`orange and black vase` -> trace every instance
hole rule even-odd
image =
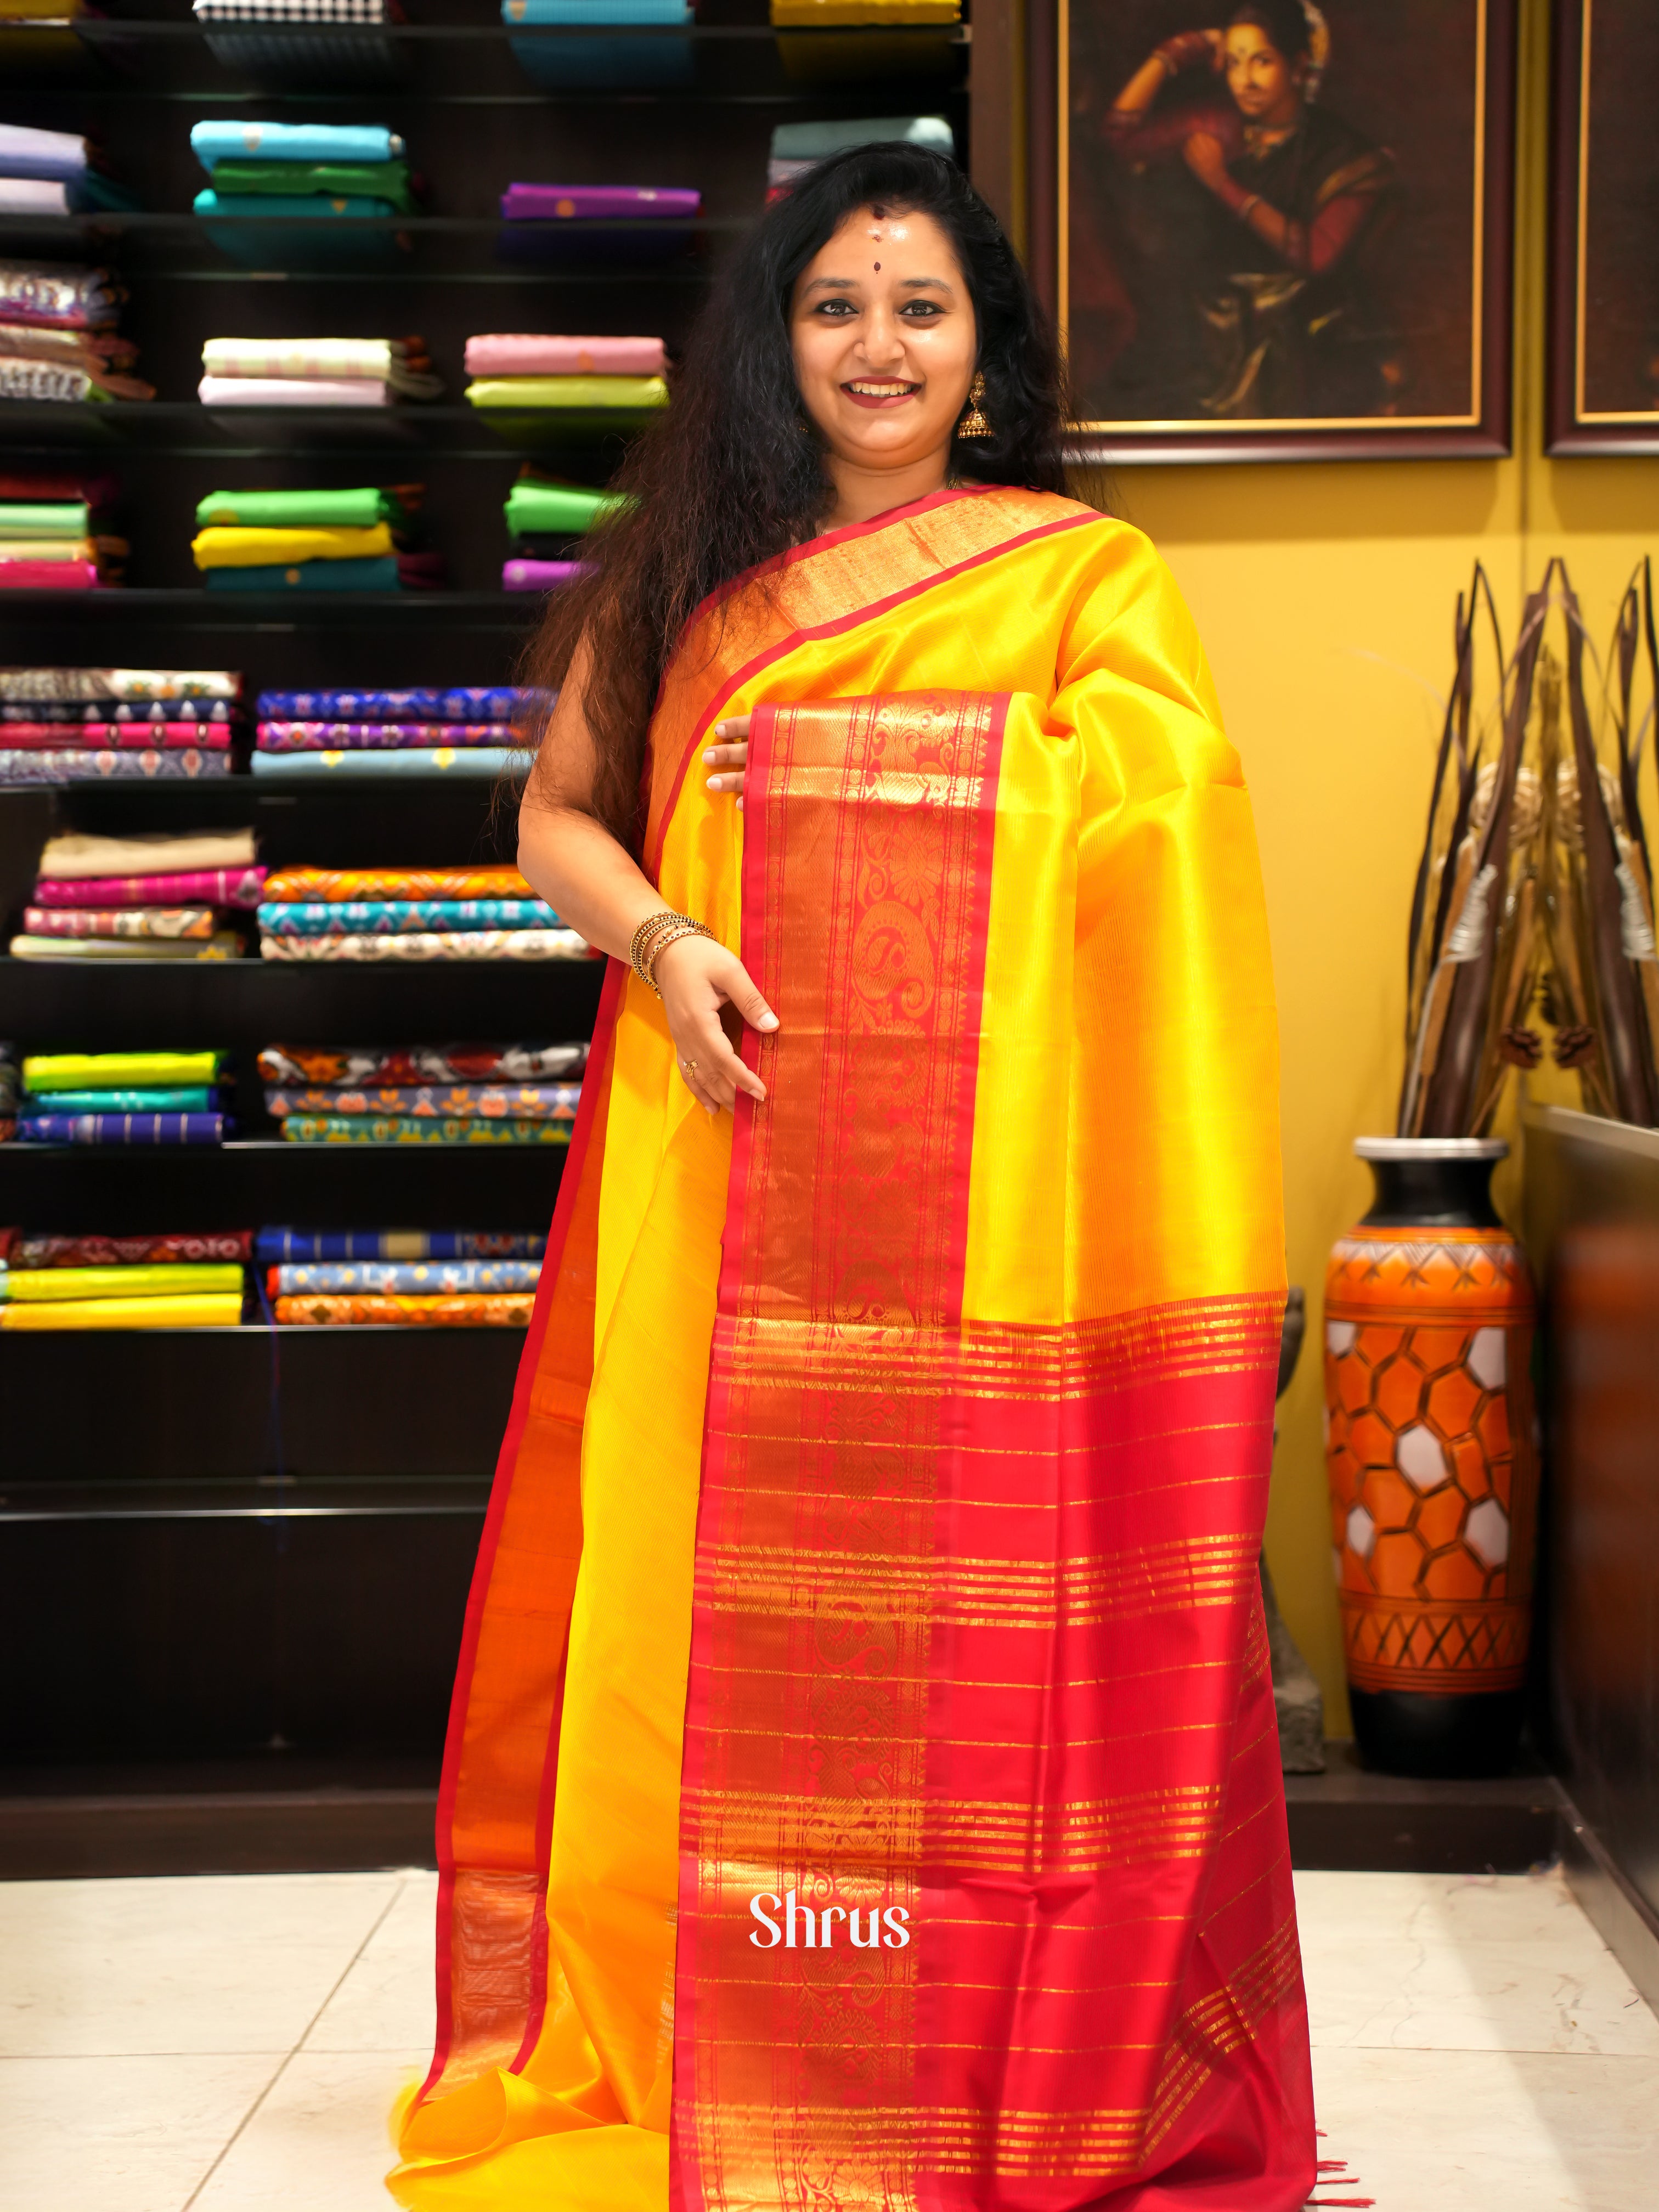
[[[1536,1304],[1523,1254],[1492,1206],[1489,1176],[1508,1146],[1499,1139],[1360,1139],[1354,1149],[1373,1169],[1373,1207],[1332,1249],[1324,1308],[1327,1453],[1335,1568],[1356,1738],[1367,1765],[1417,1777],[1492,1775],[1512,1765],[1522,1725],[1536,1527],[1538,1454],[1530,1375]]]

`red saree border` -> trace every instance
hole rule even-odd
[[[754,1988],[743,1888],[784,1888],[796,1863],[860,1909],[911,1896],[929,1690],[904,1611],[866,1596],[854,1634],[908,1655],[882,1683],[862,1686],[881,1718],[830,1710],[857,1676],[822,1660],[815,1628],[744,1599],[727,1561],[787,1553],[806,1578],[836,1527],[867,1547],[872,1506],[883,1548],[923,1561],[931,1547],[938,1395],[924,1401],[881,1465],[902,1462],[890,1499],[864,1496],[859,1369],[837,1363],[838,1316],[878,1309],[885,1336],[927,1345],[960,1328],[991,869],[1006,697],[912,694],[755,712],[744,860],[743,958],[780,1017],[780,1031],[747,1047],[769,1085],[767,1104],[738,1111],[706,1415],[683,1772],[670,2203],[680,2212],[742,2203],[908,2204],[877,2174],[915,2120],[882,2128],[873,2149],[848,2153],[847,2084],[823,2049],[823,1986]],[[914,1972],[893,1972],[869,2062],[897,2110],[911,2054]],[[849,1773],[871,1774],[870,1726],[891,1754],[870,1814],[880,1845],[848,1830],[843,1813]],[[813,1340],[804,1367],[771,1346],[779,1323]],[[884,1894],[867,1880],[870,1852],[884,1850],[892,1882]],[[777,2171],[797,2173],[803,2194],[784,2195]],[[841,2194],[851,2156],[860,2186]]]
[[[456,2042],[452,1930],[457,1868],[454,1836],[471,1695],[495,1566],[550,1317],[556,1302],[564,1258],[587,1175],[601,1173],[615,1030],[626,986],[626,963],[609,962],[579,1107],[562,1171],[529,1329],[519,1367],[465,1616],[437,1803],[436,1850],[440,1874],[436,1942],[437,2027],[433,2063],[417,2095],[417,2102],[428,2096],[445,2074]],[[526,1992],[526,2026],[512,2071],[522,2064],[533,2046],[545,2006],[545,1893],[564,1669],[562,1653],[548,1722],[530,1856],[541,1876],[532,1922],[532,1956],[543,1970]]]
[[[1079,507],[1053,519],[1014,528],[996,544],[975,549],[954,562],[928,569],[902,586],[815,623],[793,623],[781,606],[765,610],[781,628],[732,671],[719,674],[716,687],[697,706],[659,806],[654,800],[655,776],[647,769],[653,790],[641,866],[656,882],[665,837],[693,759],[712,721],[737,690],[805,643],[839,635],[908,603],[927,591],[1039,541],[1106,520],[1095,509]],[[943,492],[863,525],[851,526],[794,549],[738,581],[745,583],[773,570],[784,574],[808,561],[890,531],[902,531],[922,516],[959,503],[1005,495],[1029,506],[1050,503],[1054,495],[1011,492],[1008,487],[983,487],[974,492]],[[658,713],[668,699],[678,670],[693,647],[703,617],[692,621],[664,678]],[[711,612],[725,603],[725,591],[702,603]],[[716,659],[711,658],[698,675],[716,676]]]

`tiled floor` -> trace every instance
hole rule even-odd
[[[0,2212],[390,2212],[378,2180],[388,2160],[384,2116],[395,2092],[425,2064],[431,2030],[432,1876],[394,1874],[0,1885]],[[1379,2212],[1649,2212],[1659,2196],[1659,2027],[1554,1875],[1494,1880],[1313,1873],[1298,1879],[1322,2124],[1329,2152],[1346,2157],[1360,2184],[1330,2193],[1375,2197]]]

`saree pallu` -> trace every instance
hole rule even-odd
[[[1271,971],[1249,807],[1189,617],[1145,539],[1062,499],[1003,489],[945,495],[808,544],[702,614],[667,674],[652,726],[645,862],[666,900],[738,949],[781,1026],[744,1047],[769,1095],[713,1121],[684,1090],[659,1002],[613,963],[470,1604],[440,1804],[439,2045],[427,2085],[404,2115],[393,2195],[409,2207],[605,2212],[1294,2212],[1314,2182],[1311,2091],[1268,1655],[1257,1580],[1284,1284]],[[699,753],[717,716],[753,713],[744,812],[706,791]]]

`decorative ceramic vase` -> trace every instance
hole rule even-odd
[[[1358,1139],[1354,1149],[1372,1167],[1376,1193],[1370,1212],[1333,1248],[1324,1297],[1327,1458],[1345,1655],[1358,1743],[1367,1763],[1397,1773],[1448,1776],[1504,1771],[1517,1747],[1529,1630],[1537,1500],[1537,1449],[1529,1371],[1536,1304],[1523,1255],[1492,1207],[1488,1179],[1508,1146],[1496,1139]]]

